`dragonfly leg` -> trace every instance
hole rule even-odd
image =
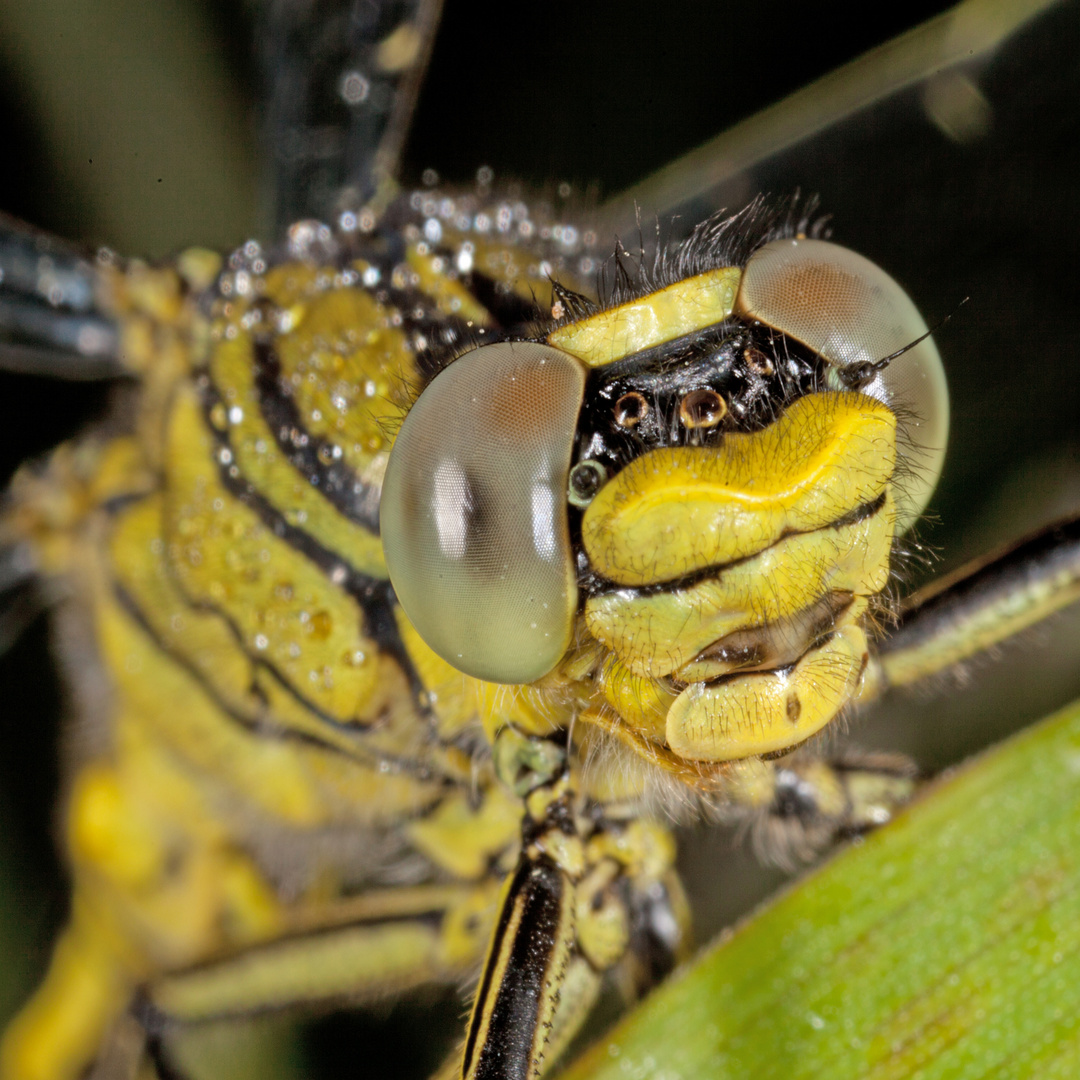
[[[826,757],[803,750],[771,760],[750,760],[736,763],[722,788],[726,800],[717,811],[722,819],[734,821],[748,830],[756,853],[765,861],[787,866],[807,861],[838,839],[885,824],[913,793],[917,774],[916,766],[903,755],[874,753],[845,749]]]
[[[577,797],[568,768],[560,767],[557,744],[542,738],[523,737],[510,729],[496,741],[495,757],[505,775],[515,778],[526,805],[519,861],[504,886],[499,913],[478,986],[458,1074],[464,1080],[535,1080],[547,1071],[581,1028],[608,972],[622,973],[625,985],[641,988],[667,972],[681,953],[688,925],[681,890],[673,874],[674,842],[666,829],[633,815],[606,814],[604,807]]]
[[[870,700],[893,688],[907,687],[952,671],[962,672],[967,663],[1080,600],[1080,515],[1051,525],[1002,551],[969,565],[911,597],[904,606],[899,625],[877,645],[866,673],[862,701]]]

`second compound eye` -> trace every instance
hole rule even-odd
[[[631,429],[635,427],[648,415],[649,405],[644,395],[637,391],[630,391],[620,396],[614,406],[614,418],[617,425],[625,429]]]
[[[684,427],[691,429],[708,429],[716,427],[728,412],[726,402],[720,394],[710,388],[704,388],[692,391],[684,396],[680,403],[680,419]]]

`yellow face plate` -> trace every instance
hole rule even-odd
[[[846,626],[787,670],[747,674],[716,683],[695,683],[678,697],[667,715],[667,744],[679,756],[693,760],[727,761],[789,749],[817,733],[835,717],[839,706],[853,695],[869,658],[865,633],[857,626]]]
[[[634,460],[601,489],[582,519],[582,540],[594,570],[619,585],[641,586],[670,581],[756,554],[785,535],[821,528],[882,496],[896,466],[895,417],[886,406],[862,394],[811,394],[793,403],[779,420],[758,433],[732,433],[716,448],[673,447],[654,450]]]
[[[789,619],[817,598],[836,591],[871,597],[886,587],[896,514],[889,499],[880,512],[845,525],[787,536],[754,556],[741,560],[704,580],[682,588],[643,593],[622,588],[588,599],[584,613],[590,633],[615,653],[632,674],[656,679],[679,671],[712,642],[745,628]]]
[[[652,745],[689,762],[723,762],[790,749],[826,726],[857,690],[868,658],[862,621],[871,599],[886,586],[896,518],[891,479],[896,460],[895,417],[883,404],[860,394],[811,394],[794,402],[776,422],[756,433],[730,433],[716,446],[661,448],[634,460],[602,489],[583,516],[582,537],[592,567],[611,581],[613,587],[586,600],[585,621],[591,635],[610,651],[599,678],[607,701],[621,722],[600,721],[637,747]]]

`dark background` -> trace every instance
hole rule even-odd
[[[921,535],[947,569],[1080,504],[1080,333],[1080,210],[1075,192],[1080,140],[1080,12],[1076,3],[1054,10],[1017,36],[994,61],[966,73],[983,96],[984,133],[960,143],[930,124],[919,92],[912,89],[765,165],[741,183],[739,191],[816,191],[833,219],[834,237],[877,260],[906,286],[932,324],[972,297],[938,336],[953,391],[954,426],[946,473]],[[842,19],[819,6],[772,3],[458,3],[449,1],[406,158],[406,179],[431,166],[448,182],[470,182],[479,165],[545,188],[565,179],[588,199],[606,198],[731,124],[939,10],[945,5],[898,5],[876,21]],[[258,232],[250,8],[205,0],[36,0],[0,0],[0,208],[88,245],[160,257],[190,243],[229,247]],[[46,628],[40,618],[0,659],[0,952],[0,1016],[7,1012],[39,969],[66,902],[51,839],[62,701],[46,654]],[[951,680],[929,704],[920,698],[891,703],[855,733],[859,744],[904,749],[932,769],[944,767],[1080,692],[1074,617],[1006,650],[1001,664],[974,668],[961,695]],[[365,1017],[322,1021],[301,1052],[327,1072],[359,1060],[386,1077],[423,1072],[438,1055],[416,1031],[455,1030],[460,1006],[442,999],[386,1009],[389,1028]],[[5,375],[0,382],[0,466],[5,477],[26,456],[42,453],[104,407],[103,389]],[[728,836],[700,830],[686,836],[683,859],[703,934],[714,933],[775,886],[782,876],[757,869]],[[297,1052],[270,1041],[282,1076]],[[641,206],[645,222],[660,208]]]

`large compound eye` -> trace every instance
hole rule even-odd
[[[736,303],[736,312],[794,338],[821,355],[832,367],[843,384],[845,375],[855,381],[862,371],[872,376],[858,388],[896,411],[903,440],[898,449],[907,457],[911,476],[905,477],[897,492],[898,532],[910,526],[925,509],[942,471],[949,421],[949,401],[944,372],[936,346],[929,337],[874,373],[870,366],[910,344],[928,331],[926,323],[898,283],[868,259],[836,244],[814,239],[783,239],[764,245],[748,261]]]
[[[462,672],[493,682],[527,684],[552,670],[569,646],[577,604],[577,587],[568,529],[567,482],[578,414],[583,398],[585,370],[579,362],[557,349],[536,343],[504,342],[480,347],[452,363],[424,390],[404,421],[392,450],[382,490],[380,524],[386,560],[394,590],[414,627],[433,650]]]

